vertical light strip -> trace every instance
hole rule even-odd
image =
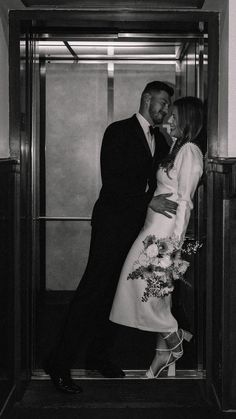
[[[38,211],[38,173],[39,169],[38,160],[38,146],[40,129],[38,116],[40,112],[40,73],[39,58],[37,36],[36,34],[32,34],[29,39],[30,53],[29,59],[31,63],[31,67],[29,70],[31,73],[31,103],[28,105],[31,106],[31,156],[29,156],[31,167],[31,176],[32,180],[31,185],[31,194],[32,198],[31,207],[31,212],[32,216],[31,223],[31,235],[32,257],[31,273],[32,279],[31,308],[31,335],[34,336],[34,332],[36,329],[36,313],[35,309],[37,304],[36,297],[36,291],[38,288],[40,267],[39,264],[39,251],[38,242],[39,234],[38,225],[33,221]],[[31,346],[31,358],[33,362],[33,368],[35,368],[36,360],[36,345],[34,340]]]
[[[198,64],[197,89],[197,95],[200,99],[204,100],[204,39],[200,39],[198,45],[198,50],[199,48],[198,55]]]
[[[114,118],[114,63],[108,63],[107,66],[107,75],[108,73],[107,82],[107,114],[108,124],[112,123]],[[108,46],[107,51],[108,56],[113,56],[114,54],[114,47],[109,47]]]
[[[196,59],[198,63],[197,72],[197,95],[200,99],[204,100],[204,36],[203,38],[199,38],[198,42],[196,45]],[[204,22],[199,21],[199,29],[203,34],[204,32]]]
[[[175,99],[176,99],[181,96],[182,77],[182,62],[178,61],[176,61],[175,66]]]
[[[204,311],[202,308],[201,302],[204,291],[203,278],[199,278],[199,283],[196,287],[197,291],[197,299],[196,303],[197,307],[197,317],[198,328],[197,345],[197,349],[198,371],[202,371],[204,366],[203,364],[204,362],[203,356],[204,352]],[[204,61],[204,39],[200,39],[195,45],[195,65],[196,69],[195,86],[196,96],[204,101]],[[204,227],[200,224],[203,222],[203,202],[204,196],[202,196],[204,192],[198,191],[197,210],[196,208],[198,220],[197,227],[197,240],[201,241],[203,233],[202,229]],[[200,259],[198,256],[197,261],[199,265]],[[199,274],[199,266],[197,270]]]
[[[186,75],[185,82],[185,94],[187,97],[188,93],[188,78],[189,80],[188,76],[189,75],[188,73],[188,68],[189,70],[188,65],[189,65],[188,58],[188,50],[185,57],[185,77]]]

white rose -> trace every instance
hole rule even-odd
[[[151,261],[152,265],[157,266],[159,266],[159,263],[160,259],[156,257],[156,258]]]
[[[142,266],[147,267],[149,264],[149,262],[146,255],[143,253],[142,252],[138,259],[139,264]]]
[[[160,258],[159,262],[159,266],[163,268],[169,268],[167,267],[171,266],[172,262],[171,257],[168,255],[163,256],[162,258]]]
[[[147,247],[149,248],[146,249],[146,253],[148,257],[152,258],[157,256],[158,254],[158,248],[156,244],[153,244]]]

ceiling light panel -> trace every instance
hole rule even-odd
[[[115,43],[111,42],[102,42],[74,41],[66,42],[80,58],[97,58],[110,56],[119,57],[123,59],[133,57],[143,59],[145,58],[150,59],[161,59],[159,60],[167,59],[172,60],[176,59],[176,48],[181,44],[175,43],[150,43],[144,42],[140,43],[134,42],[119,42]],[[63,41],[40,41],[38,44],[40,55],[51,56],[64,56],[62,57],[70,56],[70,53],[65,45]],[[112,49],[112,55],[110,52]]]

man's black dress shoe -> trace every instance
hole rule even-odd
[[[45,372],[49,375],[56,389],[61,392],[69,394],[78,394],[82,392],[82,388],[75,384],[71,378],[69,370],[60,373],[55,369],[49,365],[47,363],[44,367]]]
[[[114,364],[110,361],[98,360],[92,359],[94,360],[87,361],[87,368],[97,370],[103,377],[108,378],[121,378],[125,377],[125,374],[123,370],[118,366]]]

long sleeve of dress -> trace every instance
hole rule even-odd
[[[176,214],[176,220],[174,230],[174,234],[183,240],[184,238],[189,221],[191,211],[193,207],[193,197],[199,181],[202,175],[203,171],[203,159],[202,154],[199,148],[193,143],[186,143],[179,152],[176,158],[175,167],[177,172],[178,190],[178,199],[177,197],[178,206]]]

